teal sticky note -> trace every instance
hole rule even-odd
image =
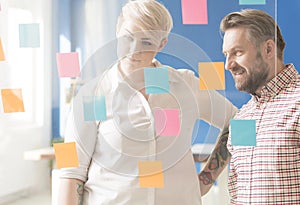
[[[230,122],[231,143],[234,146],[256,146],[256,121],[254,120],[245,120],[231,119]]]
[[[202,120],[198,119],[197,119],[194,124],[194,126],[192,136],[192,144],[215,144],[216,141],[220,133],[220,129]]]
[[[266,4],[266,0],[239,0],[239,5],[265,5]]]
[[[169,80],[168,69],[166,68],[145,68],[144,70],[145,86],[146,90],[146,94],[156,94],[169,93],[170,88],[169,85]]]
[[[106,107],[105,96],[83,96],[83,100],[84,116],[84,120],[87,121],[106,120],[107,118]]]
[[[28,47],[35,48],[40,47],[40,31],[39,24],[37,23],[34,23],[30,24],[19,24],[19,46],[22,47]]]

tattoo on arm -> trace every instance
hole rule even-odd
[[[209,170],[216,171],[221,167],[222,167],[225,165],[225,161],[228,159],[229,155],[230,155],[228,150],[226,146],[228,138],[227,134],[226,136],[222,135],[220,139],[219,140],[217,147],[211,155],[211,159],[208,166]]]
[[[225,133],[221,135],[217,143],[216,147],[212,153],[207,163],[207,169],[203,170],[199,175],[199,180],[205,185],[213,184],[214,182],[214,180],[212,174],[213,172],[217,172],[219,169],[223,167],[230,156],[230,154],[227,148],[228,133]]]
[[[212,180],[212,176],[210,172],[207,172],[203,171],[199,176],[199,180],[202,181],[204,185],[206,185],[214,183],[213,178]]]
[[[79,183],[77,183],[77,187],[78,201],[78,205],[82,205],[83,203],[83,184]]]

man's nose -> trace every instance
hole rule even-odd
[[[234,67],[235,63],[234,59],[232,59],[229,55],[227,58],[226,56],[225,68],[226,70],[230,70]]]

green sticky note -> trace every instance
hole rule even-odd
[[[19,46],[22,47],[28,47],[35,48],[40,47],[40,31],[39,24],[35,23],[31,23],[33,24],[19,24]]]
[[[256,146],[256,121],[254,120],[245,120],[231,119],[230,122],[231,143],[234,146]]]
[[[145,68],[144,70],[145,86],[146,90],[146,94],[156,94],[169,93],[170,89],[169,84],[169,80],[168,69],[166,68]]]
[[[239,5],[265,5],[266,4],[266,0],[239,0]]]

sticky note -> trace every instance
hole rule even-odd
[[[207,4],[207,0],[181,0],[182,12],[182,20],[183,24],[208,24],[208,19]]]
[[[76,149],[76,143],[74,142],[71,142],[67,143],[54,143],[53,146],[55,151],[56,165],[58,168],[77,167],[79,166],[78,157]]]
[[[87,121],[105,120],[107,119],[106,112],[106,107],[105,96],[83,96],[84,115],[84,120]]]
[[[220,129],[208,123],[203,120],[197,119],[194,124],[194,126],[192,136],[192,140],[193,140],[192,144],[215,144],[216,141],[220,133]]]
[[[0,39],[0,61],[5,61],[5,56],[2,44],[1,37]]]
[[[39,24],[37,23],[33,23],[31,24],[19,24],[19,45],[21,48],[24,47],[28,47],[35,48],[40,47],[40,31]]]
[[[71,52],[69,53],[57,53],[56,56],[57,65],[58,69],[59,77],[79,77],[80,75],[80,74],[79,56],[77,52]]]
[[[225,90],[225,79],[224,62],[201,62],[198,64],[199,70],[199,74],[200,86],[199,84],[200,90]]]
[[[20,89],[2,89],[1,91],[3,107],[4,113],[23,112],[24,112],[24,105],[22,95],[22,90]]]
[[[254,120],[245,120],[231,119],[230,122],[230,128],[231,140],[231,144],[234,146],[256,146],[256,121]]]
[[[177,109],[155,109],[153,110],[154,114],[155,124],[156,134],[160,136],[178,136],[180,131],[180,122],[179,117],[180,111]]]
[[[145,86],[146,90],[146,94],[154,94],[169,93],[170,89],[169,84],[169,80],[168,69],[166,68],[145,68],[144,70]]]
[[[163,188],[164,186],[164,178],[162,168],[162,162],[160,161],[139,161],[138,163],[139,177],[139,181],[140,187],[145,188]]]
[[[266,0],[239,0],[239,5],[265,5],[266,4]]]

